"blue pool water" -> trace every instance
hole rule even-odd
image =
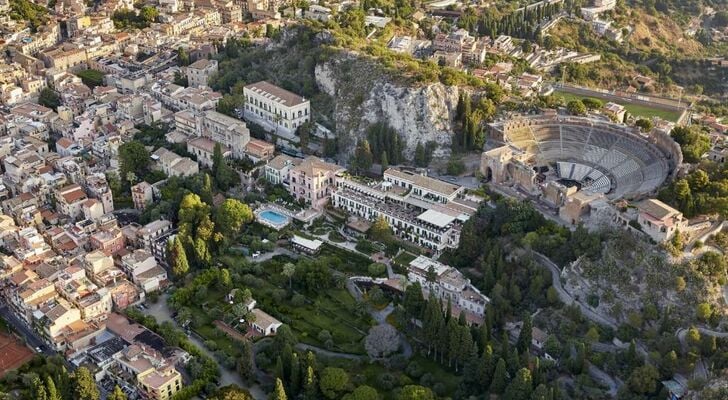
[[[270,210],[265,210],[259,214],[259,217],[264,219],[269,222],[275,225],[280,225],[284,224],[288,222],[288,217],[277,212]]]

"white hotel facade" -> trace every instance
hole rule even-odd
[[[439,299],[445,301],[450,300],[454,313],[466,312],[466,319],[471,323],[481,324],[486,311],[486,306],[491,300],[476,288],[471,283],[461,272],[456,269],[421,255],[409,263],[407,277],[410,282],[417,282],[427,291],[432,293]],[[429,282],[426,277],[431,270],[435,276],[435,282]]]
[[[464,188],[417,174],[412,174],[390,168],[384,173],[385,180],[374,186],[358,182],[343,174],[338,174],[335,180],[336,188],[332,194],[332,203],[334,207],[344,210],[348,213],[373,222],[380,216],[386,220],[396,235],[420,246],[439,252],[447,248],[457,248],[463,223],[476,211],[478,203],[463,199]]]
[[[296,94],[274,85],[266,81],[262,81],[244,86],[243,94],[245,99],[244,117],[261,125],[268,131],[276,131],[291,134],[295,132],[298,127],[310,120],[310,101]]]

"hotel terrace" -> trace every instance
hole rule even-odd
[[[384,217],[396,235],[425,248],[439,252],[449,247],[454,249],[458,244],[462,225],[476,210],[481,199],[471,196],[466,196],[464,188],[422,175],[389,168],[384,174],[384,181],[371,183],[361,182],[345,173],[338,173],[335,180],[336,188],[332,194],[332,200],[334,207],[342,209],[349,213],[373,222],[380,216]]]

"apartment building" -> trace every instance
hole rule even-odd
[[[275,145],[271,143],[262,140],[251,138],[249,142],[245,145],[245,155],[251,160],[255,163],[262,161],[268,160],[273,157],[275,150]]]
[[[476,38],[470,35],[468,31],[464,29],[459,29],[453,32],[437,34],[432,43],[433,50],[448,53],[457,53],[461,54],[462,63],[482,63],[485,57],[485,46]]]
[[[151,185],[145,181],[143,181],[131,187],[131,192],[133,204],[135,209],[140,210],[144,210],[153,200],[153,190]]]
[[[89,198],[79,184],[71,184],[55,191],[56,208],[58,212],[69,217],[74,220],[79,219],[83,217],[83,203]]]
[[[199,163],[201,163],[204,167],[211,168],[213,164],[214,149],[216,145],[216,142],[206,137],[197,137],[187,142],[187,151],[195,155]],[[224,158],[232,158],[232,151],[227,147],[221,145],[221,152]]]
[[[314,156],[309,156],[299,164],[290,168],[288,174],[289,188],[289,192],[296,200],[305,202],[312,205],[316,209],[322,209],[328,201],[333,190],[335,182],[335,175],[345,169],[335,164],[328,163]]]
[[[215,60],[203,58],[193,63],[186,67],[186,76],[190,87],[207,87],[210,78],[218,72],[218,62]]]
[[[281,130],[288,133],[293,133],[301,125],[310,120],[310,101],[296,94],[264,81],[244,86],[243,94],[245,98],[245,104],[244,115],[262,125],[268,130],[277,132]]]
[[[180,156],[173,152],[166,149],[166,148],[161,147],[153,153],[151,157],[155,162],[155,168],[159,169],[169,176],[187,177],[199,173],[199,166],[197,162],[187,157]]]
[[[117,253],[125,247],[125,239],[121,230],[117,227],[113,227],[106,229],[101,229],[91,235],[89,241],[93,249],[99,250],[108,255]]]
[[[202,112],[198,119],[197,127],[198,129],[198,135],[211,140],[230,150],[233,158],[240,159],[244,157],[246,146],[250,140],[250,133],[245,123],[240,120],[212,110]]]
[[[133,343],[121,352],[121,356],[118,359],[118,364],[121,370],[135,377],[139,388],[142,390],[146,398],[157,400],[165,400],[169,399],[182,388],[182,379],[181,375],[160,352],[150,346],[138,343]]]
[[[137,236],[140,246],[150,251],[154,242],[160,237],[172,230],[173,224],[169,221],[161,219],[159,220],[153,221],[144,226],[137,231]]]
[[[165,270],[157,264],[157,261],[151,252],[145,249],[136,249],[133,252],[122,257],[121,262],[122,268],[129,277],[147,293],[159,290],[167,281],[167,274]]]
[[[86,178],[86,189],[90,197],[99,200],[103,207],[103,214],[114,212],[113,194],[106,179],[105,175],[101,174],[94,174],[96,175],[91,175]]]

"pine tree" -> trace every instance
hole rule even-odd
[[[459,365],[463,365],[468,359],[468,358],[472,353],[477,359],[477,351],[473,341],[472,336],[468,327],[464,325],[460,325],[459,329],[460,331],[459,346],[458,351],[456,357],[456,371],[458,371]]]
[[[253,351],[251,342],[248,340],[244,340],[241,346],[241,354],[237,362],[237,372],[245,382],[251,382],[254,377]]]
[[[489,389],[490,394],[502,394],[506,388],[507,378],[506,364],[504,360],[500,358],[497,363],[495,369],[491,382]]]
[[[364,173],[368,172],[371,168],[373,161],[373,157],[369,143],[367,139],[363,139],[358,142],[356,147],[354,156],[354,160],[352,160],[352,165],[358,173]]]
[[[176,235],[170,246],[169,252],[170,256],[170,261],[171,269],[175,278],[182,278],[188,273],[189,269],[189,264],[187,258],[185,249],[180,239],[179,235]]]
[[[284,387],[283,383],[280,378],[277,378],[276,381],[274,392],[270,395],[269,400],[287,400],[287,396]]]
[[[212,171],[217,187],[221,190],[227,190],[235,183],[236,175],[227,163],[223,156],[220,143],[216,143],[214,147],[213,156],[213,164]]]

